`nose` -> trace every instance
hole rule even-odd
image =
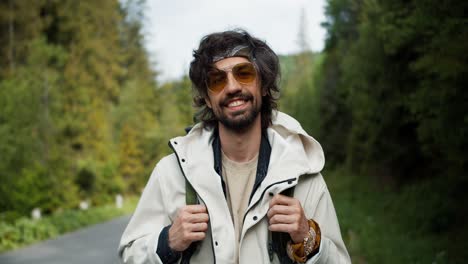
[[[232,73],[233,72],[228,72],[227,75],[227,81],[226,85],[224,89],[227,94],[231,94],[239,92],[241,89],[241,85],[234,77]]]

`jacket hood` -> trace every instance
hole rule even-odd
[[[274,111],[272,118],[272,124],[269,129],[273,130],[277,134],[284,140],[290,144],[296,154],[294,156],[298,159],[305,159],[305,161],[308,165],[310,171],[307,173],[318,173],[323,169],[325,162],[324,153],[320,143],[307,133],[296,119],[280,111]]]

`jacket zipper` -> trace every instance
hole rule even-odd
[[[177,152],[173,146],[171,141],[169,141],[169,145],[170,147],[173,151],[177,158],[177,161],[181,171],[186,181],[189,182],[184,171],[180,162],[180,159]],[[211,234],[211,243],[213,255],[214,263],[216,264],[216,259],[214,245],[212,228],[211,227],[211,222],[210,220],[209,226]],[[199,199],[205,204],[206,204],[201,197],[200,197],[195,189],[196,188],[193,188]],[[209,219],[211,219],[211,217],[209,211],[207,206],[207,212],[209,216]]]
[[[296,178],[291,178],[282,181],[276,182],[271,184],[266,187],[257,201],[251,206],[249,208],[244,215],[243,220],[244,223],[245,221],[245,219],[250,210],[254,207],[255,207],[255,205],[261,201],[264,195],[268,189],[275,185],[280,184],[286,182],[295,181],[298,179]],[[287,188],[284,190],[291,188],[295,186],[295,185]]]
[[[297,178],[292,178],[273,183],[267,186],[262,193],[257,201],[251,206],[249,208],[244,215],[243,220],[243,224],[245,221],[245,219],[250,210],[255,207],[255,205],[261,201],[264,195],[268,189],[275,185],[280,184],[286,182],[292,182],[297,180]],[[298,184],[291,186],[283,190],[284,191],[291,188],[295,187]],[[267,248],[269,254],[270,256],[270,248]],[[270,247],[270,245],[267,246]],[[270,258],[271,260],[271,257]]]

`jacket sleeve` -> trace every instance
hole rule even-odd
[[[129,223],[122,236],[119,246],[119,253],[122,263],[135,264],[158,264],[163,263],[157,253],[158,242],[160,234],[165,227],[172,223],[165,209],[165,204],[163,191],[161,187],[161,180],[158,175],[160,172],[160,162],[153,171],[143,192],[136,209]]]
[[[348,253],[342,238],[338,221],[334,206],[330,194],[326,185],[323,185],[322,193],[318,201],[315,212],[313,215],[313,219],[319,224],[322,236],[321,243],[318,253],[311,258],[306,262],[307,264],[338,263],[351,263],[350,257]]]

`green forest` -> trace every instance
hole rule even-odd
[[[92,204],[99,205],[110,201],[117,193],[140,193],[155,163],[168,152],[167,142],[171,135],[183,131],[184,126],[191,123],[190,88],[186,81],[159,86],[155,79],[157,74],[151,67],[148,55],[143,46],[141,19],[142,5],[137,2],[129,2],[128,6],[121,6],[118,1],[12,1],[0,3],[1,50],[0,61],[0,151],[2,158],[0,162],[0,207],[2,219],[10,220],[22,215],[29,215],[32,208],[39,207],[46,213],[52,213],[57,210],[76,207],[80,200],[90,199]]]
[[[457,0],[327,0],[325,10],[326,20],[321,24],[328,32],[323,52],[312,52],[306,48],[296,54],[280,56],[282,71],[280,109],[298,119],[306,130],[323,145],[327,162],[324,175],[335,203],[346,245],[354,263],[463,263],[468,256],[466,245],[468,213],[461,207],[468,202],[468,154],[468,89],[468,2]],[[40,208],[46,216],[77,207],[80,201],[87,200],[94,206],[110,204],[116,194],[139,196],[157,160],[171,152],[167,145],[169,138],[184,134],[184,128],[192,124],[195,111],[192,107],[190,80],[186,76],[176,81],[158,83],[154,64],[143,44],[143,1],[7,0],[0,3],[0,223],[11,223],[22,217],[29,217],[33,208]]]

